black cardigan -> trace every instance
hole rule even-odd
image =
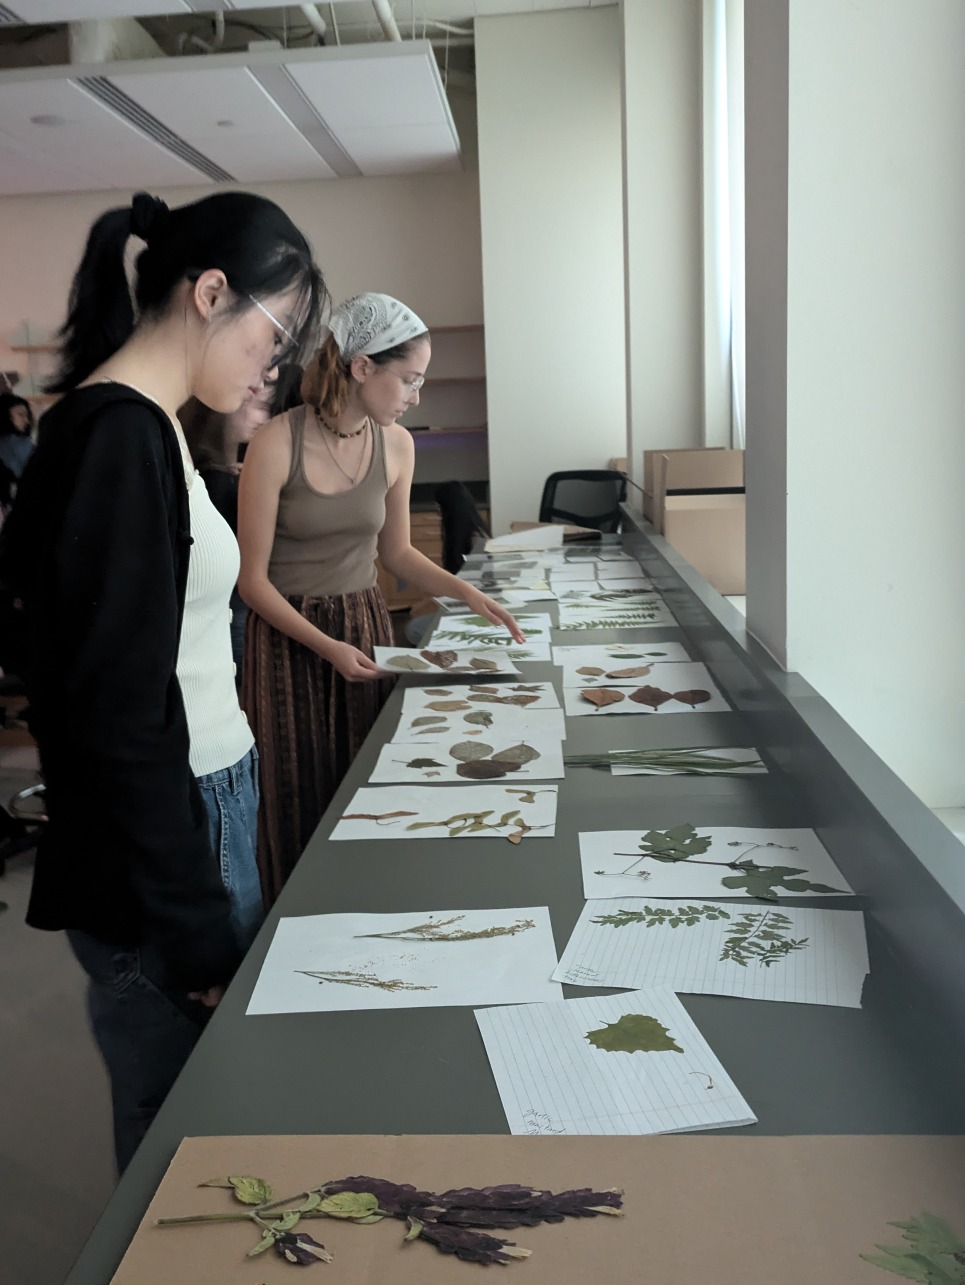
[[[43,929],[76,928],[121,947],[148,946],[160,952],[177,984],[193,991],[228,981],[239,959],[217,860],[212,852],[203,802],[189,764],[189,735],[176,669],[191,542],[188,499],[178,441],[169,421],[155,404],[124,385],[98,384],[70,392],[42,418],[39,445],[25,472],[12,513],[3,528],[0,578],[22,600],[27,652],[23,670],[47,788],[49,822],[38,847],[27,923]]]

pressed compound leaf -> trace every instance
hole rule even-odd
[[[599,708],[624,701],[625,693],[613,689],[601,688],[580,690],[581,699],[585,700]]]

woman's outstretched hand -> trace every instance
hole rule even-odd
[[[360,650],[347,643],[334,641],[330,641],[323,654],[325,659],[349,682],[370,681],[387,677],[386,672]]]
[[[519,644],[525,644],[526,638],[512,614],[505,608],[484,594],[475,590],[466,600],[467,604],[475,613],[483,616],[491,622],[506,627],[514,641]]]

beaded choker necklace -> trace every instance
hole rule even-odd
[[[361,428],[352,432],[344,432],[334,427],[322,416],[320,412],[316,412],[320,423],[331,433],[336,436],[343,439],[350,439],[358,436],[364,433],[369,423],[368,418],[363,424]]]

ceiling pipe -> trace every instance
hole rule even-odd
[[[298,6],[311,27],[321,41],[327,34],[327,25],[320,13],[317,4],[313,4],[305,3]]]
[[[374,10],[381,26],[385,37],[389,41],[400,42],[402,37],[391,8],[389,0],[372,0]]]

